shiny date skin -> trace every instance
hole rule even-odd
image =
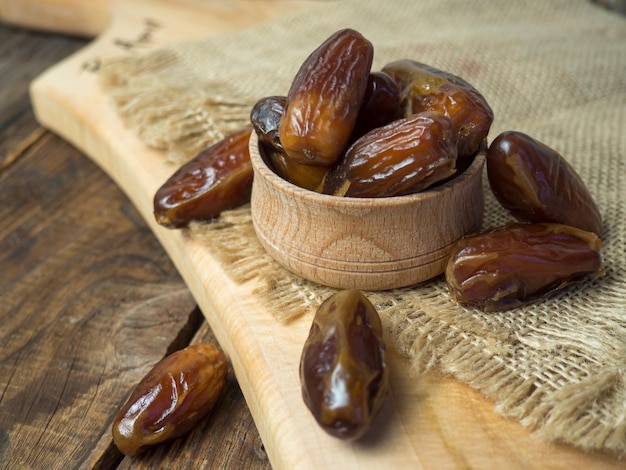
[[[515,131],[506,131],[497,136],[488,148],[486,162],[488,178],[492,191],[500,203],[520,221],[531,222],[549,222],[566,224],[600,235],[602,224],[601,214],[584,182],[569,163],[556,151],[526,134]]]
[[[364,97],[357,118],[353,133],[353,140],[376,128],[386,125],[397,119],[402,118],[402,110],[400,104],[400,92],[396,83],[391,76],[381,71],[370,72]]]
[[[388,197],[405,195],[421,191],[455,173],[457,154],[457,141],[450,119],[439,113],[426,112],[406,118],[396,120],[385,126],[372,130],[356,141],[348,150],[344,158],[328,172],[325,179],[323,193],[349,197]]]
[[[251,111],[250,117],[252,126],[258,137],[259,142],[267,144],[282,150],[282,146],[279,135],[279,129],[280,121],[284,112],[287,99],[287,96],[269,96],[260,99],[256,102]]]
[[[251,120],[253,128],[258,137],[259,143],[259,150],[266,164],[276,173],[284,179],[300,187],[311,190],[321,190],[320,185],[328,169],[328,167],[300,164],[292,160],[286,153],[280,141],[279,132],[279,125],[286,103],[286,97],[280,96],[270,96],[261,99],[255,104],[251,112]]]
[[[481,93],[472,85],[465,80],[455,75],[409,59],[403,59],[386,65],[381,69],[395,79],[400,89],[401,104],[405,116],[425,111],[433,111],[443,113],[451,119],[457,134],[458,142],[458,159],[464,159],[473,156],[487,136],[494,118],[493,111]]]
[[[544,223],[546,224],[514,224],[461,240],[451,254],[445,274],[451,296],[460,303],[478,306],[487,311],[499,311],[518,307],[538,299],[588,275],[602,275],[601,243],[596,234],[565,225]]]
[[[287,103],[279,128],[280,140],[287,154],[297,163],[319,166],[330,166],[340,158],[348,146],[367,86],[373,57],[373,45],[359,33],[351,29],[343,29],[334,33],[316,49],[311,54],[304,62],[298,71],[292,83],[287,96]]]
[[[382,405],[388,393],[388,375],[386,366],[382,324],[375,308],[361,292],[356,290],[344,290],[336,293],[324,301],[317,311],[302,352],[300,367],[300,377],[304,402],[322,429],[334,437],[347,440],[356,440],[366,434],[374,417]]]
[[[267,165],[279,176],[289,182],[302,188],[317,192],[321,192],[323,180],[328,170],[327,167],[307,165],[294,162],[282,149],[276,147],[265,143],[259,142],[259,148],[260,154]]]
[[[204,419],[213,408],[225,384],[228,368],[226,357],[217,346],[210,344],[196,344],[171,354],[161,361],[141,380],[115,418],[112,428],[113,439],[119,450],[125,455],[134,456],[152,447],[185,435]]]
[[[247,127],[222,140],[201,152],[194,158],[179,168],[156,192],[153,202],[155,220],[161,225],[170,228],[184,228],[194,221],[208,221],[216,218],[225,210],[237,207],[249,201],[251,193],[253,174],[248,145],[252,127]]]

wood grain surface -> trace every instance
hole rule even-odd
[[[190,436],[134,459],[125,458],[113,447],[110,430],[111,419],[139,379],[163,356],[192,342],[217,342],[190,293],[163,249],[129,200],[107,176],[77,149],[44,129],[35,121],[28,95],[30,80],[53,64],[87,44],[82,40],[0,26],[0,243],[0,456],[0,469],[123,468],[270,468],[258,433],[232,370],[216,409]]]
[[[81,150],[73,147],[35,124],[25,92],[25,82],[54,62],[87,44],[83,41],[5,28],[0,29],[1,108],[0,149],[0,412],[0,468],[269,468],[266,450],[275,468],[397,468],[618,469],[625,463],[611,455],[586,453],[570,447],[545,442],[517,423],[494,414],[493,405],[464,384],[435,374],[417,379],[403,357],[390,353],[392,393],[375,424],[376,432],[359,444],[346,445],[321,433],[302,405],[295,371],[300,348],[309,326],[307,315],[289,326],[276,325],[253,296],[255,285],[235,285],[227,279],[218,261],[178,232],[157,227],[151,217],[151,196],[172,169],[162,164],[162,156],[144,146],[122,126],[97,90],[88,66],[111,54],[121,54],[113,38],[133,37],[144,25],[148,0],[125,3],[127,16],[94,43],[42,76],[34,90],[40,120]],[[195,341],[218,341],[230,354],[232,368],[226,390],[213,413],[191,435],[135,459],[123,458],[111,443],[110,432],[111,419],[134,385],[156,361],[173,350]],[[180,12],[165,19],[152,47],[176,37],[196,37],[208,31],[205,24],[216,24],[218,32],[234,26],[214,15],[208,22],[191,12]],[[171,28],[174,16],[191,22]],[[202,317],[210,319],[212,331]]]
[[[288,325],[276,323],[256,294],[259,280],[238,284],[229,277],[219,259],[206,247],[181,232],[164,229],[156,224],[152,215],[152,198],[155,191],[172,172],[161,153],[145,146],[121,124],[93,77],[83,67],[90,59],[120,56],[114,38],[133,37],[145,24],[145,7],[149,1],[125,2],[124,13],[97,41],[44,74],[33,84],[32,95],[39,120],[85,152],[123,189],[168,253],[227,353],[274,468],[473,468],[620,468],[624,463],[609,455],[585,453],[579,450],[543,441],[515,422],[494,414],[493,405],[467,386],[454,380],[436,375],[418,378],[403,357],[390,353],[389,360],[392,393],[367,438],[354,444],[339,441],[328,436],[318,427],[302,403],[297,367],[301,348],[310,326],[310,315],[303,315]],[[151,47],[172,39],[195,38],[237,27],[242,23],[219,22],[215,14],[211,20],[220,26],[215,32],[206,27],[204,15],[209,10],[184,11],[184,1],[154,1],[149,15],[158,20],[161,27]],[[188,448],[180,445],[181,456]],[[276,9],[283,6],[283,2],[275,2]],[[198,465],[213,465],[210,460]]]
[[[418,284],[443,274],[453,244],[466,234],[477,231],[482,222],[484,209],[482,178],[485,161],[484,153],[477,155],[462,175],[443,185],[426,193],[409,195],[402,198],[389,197],[383,198],[335,197],[303,189],[287,182],[266,165],[259,151],[258,140],[253,132],[250,143],[250,158],[254,172],[254,182],[251,198],[252,219],[259,242],[274,259],[294,273],[311,281],[338,288],[368,290],[386,290]]]

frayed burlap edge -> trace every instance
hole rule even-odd
[[[234,92],[225,82],[200,79],[185,69],[184,74],[176,65],[180,62],[175,51],[163,49],[143,56],[121,59],[104,65],[99,74],[100,86],[110,97],[125,126],[151,147],[166,151],[166,160],[176,165],[184,163],[215,142],[249,124],[250,111],[255,102],[254,98],[247,98],[238,92]],[[236,100],[230,97],[237,96]]]
[[[365,293],[378,310],[391,342],[389,346],[408,358],[412,368],[420,374],[435,370],[458,379],[476,389],[496,404],[495,411],[504,416],[515,419],[543,438],[576,446],[587,451],[608,451],[620,456],[626,455],[624,447],[626,440],[626,413],[615,416],[614,410],[621,409],[626,401],[626,360],[613,365],[601,364],[584,380],[564,386],[543,381],[539,384],[536,376],[522,377],[511,372],[518,348],[515,329],[494,328],[492,336],[479,338],[470,331],[453,323],[455,315],[469,317],[458,323],[469,325],[472,317],[484,316],[484,312],[463,307],[454,303],[449,296],[442,276],[420,285],[389,291]],[[289,272],[277,263],[265,252],[256,238],[248,205],[236,210],[226,212],[216,223],[194,224],[187,231],[187,235],[207,248],[223,265],[227,274],[237,283],[255,282],[254,292],[264,308],[273,313],[278,322],[288,323],[301,315],[312,314],[322,301],[337,290],[305,280]],[[590,279],[543,303],[559,304],[577,289],[591,289],[603,280]],[[448,312],[442,316],[436,312]]]

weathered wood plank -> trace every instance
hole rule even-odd
[[[30,80],[47,68],[86,44],[85,40],[23,30],[0,25],[0,79],[2,84],[0,91],[0,171],[8,166],[30,145],[42,135],[42,130],[34,119],[28,95]]]
[[[224,390],[214,409],[204,422],[187,436],[148,451],[134,458],[124,457],[112,444],[109,430],[111,422],[107,423],[104,434],[95,446],[91,456],[84,463],[83,468],[91,468],[101,470],[117,468],[131,470],[161,468],[178,468],[183,464],[185,468],[210,469],[240,468],[253,469],[271,469],[261,441],[238,384],[231,368]],[[191,343],[205,342],[219,344],[207,323],[203,322]],[[195,313],[199,321],[203,318],[201,313],[198,309]]]
[[[123,457],[111,446],[110,426],[113,416],[133,387],[160,357],[188,344],[203,319],[199,310],[192,313],[195,303],[162,249],[124,196],[114,187],[112,182],[77,151],[54,136],[47,135],[3,175],[0,202],[0,298],[2,325],[0,336],[0,427],[3,431],[0,441],[0,465],[22,464],[32,468],[52,467],[66,461],[71,466],[114,468]],[[121,468],[153,468],[155,461],[201,468],[268,468],[259,437],[232,371],[228,383],[215,411],[206,423],[188,437],[136,459],[126,459]],[[196,340],[217,342],[206,323]]]
[[[1,404],[0,425],[7,437],[2,454],[5,464],[18,463],[34,468],[49,468],[62,462],[74,467],[85,459],[131,388],[171,347],[173,342],[186,344],[191,338],[178,338],[178,334],[188,322],[195,303],[167,257],[127,200],[103,174],[77,151],[55,137],[47,135],[3,175],[0,202],[0,303],[3,328],[0,333],[0,376]]]
[[[35,121],[27,96],[29,80],[59,59],[83,45],[85,41],[0,26],[0,325],[0,468],[50,468],[69,467],[113,469],[123,462],[124,467],[142,466],[157,459],[170,462],[173,467],[232,468],[268,468],[257,431],[232,371],[218,407],[203,427],[185,439],[137,459],[125,459],[112,444],[110,428],[114,414],[142,375],[161,357],[188,344],[204,320],[176,270],[131,204],[110,180],[76,149],[43,130]],[[216,341],[205,322],[196,340]]]

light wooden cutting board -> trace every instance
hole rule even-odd
[[[254,296],[254,280],[238,286],[228,279],[220,264],[205,247],[185,238],[182,233],[157,226],[152,215],[152,199],[155,192],[173,171],[158,151],[148,148],[122,125],[98,87],[94,71],[101,60],[149,50],[172,40],[198,38],[248,26],[292,11],[306,9],[314,0],[238,0],[234,1],[198,0],[122,0],[116,1],[46,0],[0,0],[0,20],[27,26],[90,36],[100,34],[91,45],[46,72],[33,83],[31,91],[34,108],[40,122],[78,147],[104,170],[126,192],[173,260],[228,355],[274,468],[323,469],[401,468],[406,469],[487,468],[623,468],[624,463],[604,455],[584,453],[573,448],[548,443],[531,434],[518,423],[498,417],[492,410],[493,405],[468,387],[452,379],[431,375],[417,380],[406,359],[390,353],[391,396],[374,424],[374,431],[359,443],[347,443],[328,436],[317,425],[302,402],[298,374],[298,364],[302,346],[309,329],[311,316],[306,315],[288,326],[278,324]],[[120,39],[129,44],[147,32],[151,40],[132,49],[120,48]]]

